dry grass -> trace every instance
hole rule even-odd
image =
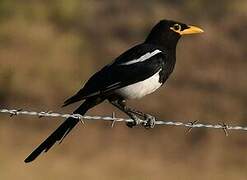
[[[227,123],[246,125],[247,86],[246,81],[246,37],[245,33],[247,25],[246,2],[239,0],[235,2],[224,1],[224,6],[216,7],[211,6],[214,1],[189,1],[185,4],[181,1],[134,1],[108,1],[102,2],[92,1],[86,2],[77,0],[73,1],[34,1],[30,0],[23,3],[16,1],[1,0],[0,8],[0,105],[6,107],[19,107],[45,110],[49,109],[61,111],[60,106],[65,99],[80,88],[90,75],[129,47],[142,40],[152,25],[162,18],[176,19],[197,24],[204,28],[206,33],[200,36],[186,37],[179,44],[176,70],[163,89],[137,102],[133,100],[130,104],[163,119],[202,119],[203,121],[217,123],[223,121]],[[0,129],[0,179],[104,179],[186,179],[190,180],[199,179],[222,179],[226,180],[237,179],[246,179],[247,160],[246,155],[247,142],[243,133],[232,132],[227,139],[221,131],[195,130],[186,137],[184,128],[176,128],[160,127],[150,131],[142,129],[128,129],[123,124],[119,124],[113,129],[106,123],[87,123],[86,127],[78,126],[62,145],[56,147],[33,163],[27,165],[22,162],[25,156],[49,134],[58,125],[59,121],[46,119],[41,121],[35,118],[21,117],[16,117],[12,120],[1,114]],[[110,114],[114,109],[109,105],[105,103],[92,110],[89,114]],[[70,112],[75,106],[62,111]]]

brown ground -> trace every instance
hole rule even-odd
[[[199,119],[203,122],[218,123],[224,122],[234,125],[247,125],[246,117],[247,95],[246,71],[247,65],[246,56],[247,2],[243,0],[197,1],[185,1],[175,0],[161,1],[157,0],[151,1],[86,1],[76,0],[72,1],[60,0],[49,1],[29,0],[22,1],[12,0],[0,0],[0,103],[1,107],[37,110],[52,110],[62,112],[71,112],[77,105],[64,109],[60,109],[62,102],[69,96],[76,92],[93,73],[129,47],[141,41],[153,25],[162,18],[174,19],[194,24],[202,27],[206,32],[202,35],[186,37],[180,41],[177,51],[177,65],[174,73],[165,86],[156,93],[138,101],[129,102],[131,105],[156,116],[160,119],[170,119],[186,121]],[[104,180],[117,179],[178,179],[199,180],[218,179],[230,180],[234,179],[243,180],[247,179],[247,145],[246,134],[242,132],[230,132],[230,137],[225,137],[223,131],[198,129],[194,129],[191,134],[185,135],[185,129],[177,127],[158,127],[150,131],[139,128],[129,130],[124,124],[118,123],[113,130],[108,122],[87,122],[85,127],[79,125],[74,131],[61,145],[57,146],[31,164],[24,164],[23,160],[31,151],[37,145],[59,124],[61,119],[38,118],[25,116],[10,118],[6,115],[0,114],[0,178],[5,180],[14,179],[36,180],[51,179],[100,179]],[[109,115],[114,110],[118,116],[125,116],[105,102],[88,113],[92,115]]]

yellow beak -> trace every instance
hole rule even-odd
[[[181,36],[182,35],[186,35],[190,34],[203,33],[204,31],[202,29],[195,26],[188,26],[189,28],[182,30],[184,31],[179,32]]]

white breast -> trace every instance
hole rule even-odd
[[[159,71],[151,77],[143,81],[139,82],[136,83],[119,89],[115,91],[116,93],[126,99],[135,99],[142,98],[142,97],[151,93],[158,89],[162,84],[159,81],[159,73],[161,70]]]

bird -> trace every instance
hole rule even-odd
[[[64,102],[63,107],[79,101],[84,101],[73,113],[83,115],[90,109],[106,100],[130,117],[134,121],[125,123],[129,127],[133,127],[140,124],[147,128],[153,128],[155,124],[155,117],[129,107],[126,105],[126,101],[130,99],[139,99],[154,92],[164,84],[173,71],[176,63],[176,49],[179,39],[184,35],[202,33],[203,31],[201,28],[172,20],[162,19],[153,27],[143,42],[140,43],[129,49],[116,58],[113,62],[105,66],[93,75],[77,93]],[[64,139],[78,123],[79,119],[69,117],[42,143],[23,161],[27,163],[36,159],[42,152],[47,152],[58,140],[60,144]]]

